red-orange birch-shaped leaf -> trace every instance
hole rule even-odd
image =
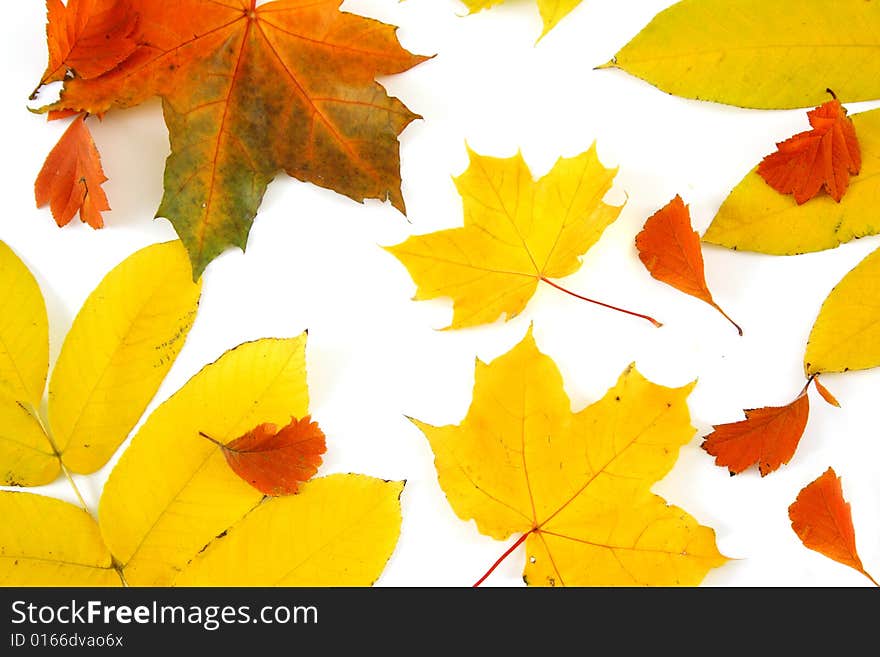
[[[280,429],[273,423],[261,424],[240,437],[225,444],[220,443],[205,434],[201,435],[220,446],[231,469],[243,479],[266,495],[275,497],[297,493],[299,485],[312,477],[322,462],[321,456],[326,450],[325,437],[317,423],[311,421],[310,415],[298,420],[293,417],[289,424]]]
[[[840,479],[830,466],[820,477],[803,488],[789,508],[789,516],[791,520],[792,528],[806,547],[858,571],[876,585],[880,585],[864,568],[857,552],[850,505],[844,498]]]
[[[101,166],[100,157],[90,133],[84,121],[84,116],[80,115],[72,123],[49,154],[35,182],[35,196],[37,207],[42,207],[48,203],[56,223],[60,226],[66,225],[78,211],[82,221],[97,229],[104,226],[101,212],[111,210],[107,198],[101,186],[107,179]]]
[[[62,80],[71,72],[77,77],[86,79],[97,77],[113,69],[131,55],[138,46],[136,30],[139,20],[130,0],[67,0],[66,6],[59,0],[47,0],[47,24],[46,29],[49,58],[47,68],[40,81],[40,85]]]
[[[732,476],[756,464],[762,477],[777,469],[792,458],[805,429],[809,414],[809,400],[805,388],[795,400],[785,406],[751,409],[745,410],[746,420],[714,426],[714,431],[705,437],[702,448],[715,458],[716,465],[727,467]]]
[[[700,299],[714,308],[736,327],[738,333],[742,336],[742,330],[715,302],[705,280],[704,267],[699,235],[692,229],[689,210],[680,196],[676,195],[674,199],[646,220],[642,231],[636,236],[636,245],[641,261],[654,278],[668,284],[682,292]]]
[[[859,174],[861,166],[860,148],[853,124],[845,108],[835,98],[808,112],[811,130],[799,133],[777,145],[777,151],[765,157],[756,170],[771,187],[783,194],[793,194],[799,206],[815,196],[823,187],[832,198],[839,202],[847,190],[850,176]]]
[[[815,386],[816,390],[827,403],[838,408],[842,407],[839,402],[833,394],[820,382],[818,377],[814,376],[812,380]]]

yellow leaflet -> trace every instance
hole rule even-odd
[[[659,14],[605,66],[617,66],[669,93],[681,96],[761,109],[778,109],[816,106],[828,99],[826,88],[831,88],[844,103],[880,98],[880,3],[862,0],[800,0],[793,2],[758,0],[682,0]]]
[[[49,350],[48,333],[48,322],[44,300],[36,280],[24,264],[4,242],[0,241],[0,394],[25,403],[33,408],[39,408],[47,375]]]
[[[193,283],[189,259],[181,243],[174,241],[147,247],[129,257],[108,274],[88,298],[79,312],[65,340],[50,381],[48,414],[52,435],[66,465],[75,472],[90,473],[104,465],[138,420],[155,393],[182,347],[196,314],[201,283]]]
[[[515,534],[527,534],[526,582],[537,585],[696,585],[711,568],[726,562],[715,546],[714,532],[650,492],[650,487],[673,467],[680,447],[694,436],[686,401],[693,385],[671,389],[651,383],[630,366],[603,399],[573,414],[559,371],[551,359],[538,351],[530,331],[520,344],[488,365],[477,363],[473,400],[466,418],[457,426],[434,427],[418,423],[432,445],[440,484],[456,513],[463,519],[474,519],[480,531],[501,540]]]
[[[213,541],[204,552],[199,553],[177,578],[174,584],[188,586],[369,586],[379,577],[397,542],[401,523],[400,497],[404,482],[388,482],[363,475],[337,474],[307,482],[298,495],[268,499],[231,527],[226,535]]]
[[[99,521],[104,539],[117,560],[123,565],[127,581],[134,585],[162,586],[170,584],[187,562],[216,536],[226,530],[256,506],[263,496],[230,470],[219,448],[199,435],[200,431],[224,443],[265,422],[287,424],[292,416],[301,417],[309,412],[305,362],[306,335],[290,339],[265,339],[247,343],[229,351],[212,364],[206,366],[150,415],[118,462],[106,483],[99,507]]]
[[[13,486],[36,486],[51,483],[60,473],[60,464],[39,422],[20,403],[0,395],[0,485]]]
[[[868,256],[842,279],[825,300],[810,334],[804,360],[807,375],[826,372],[837,372],[871,368],[880,365],[880,251],[876,251]]]
[[[416,300],[451,297],[453,301],[453,319],[449,328],[460,328],[493,322],[504,314],[509,319],[521,312],[534,293],[541,277],[560,278],[574,273],[581,265],[580,257],[598,240],[605,228],[617,218],[622,207],[609,206],[601,201],[611,187],[617,170],[602,167],[594,146],[577,157],[559,159],[551,171],[536,182],[520,154],[505,159],[482,156],[469,150],[470,166],[455,182],[464,204],[464,227],[411,237],[401,244],[387,248],[406,266],[417,285]]]
[[[119,586],[122,582],[113,568],[110,553],[102,542],[97,524],[85,511],[66,502],[34,494],[0,491],[0,586]]]
[[[541,36],[544,36],[581,2],[581,0],[537,0],[537,3],[543,23],[543,31]],[[497,5],[505,0],[461,0],[468,8],[470,13],[474,13]]]

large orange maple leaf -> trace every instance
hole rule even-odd
[[[157,214],[170,219],[191,255],[195,277],[228,245],[244,248],[251,223],[269,182],[279,170],[361,201],[367,198],[389,199],[396,208],[405,211],[400,185],[398,134],[417,116],[385,92],[374,78],[404,71],[426,59],[401,48],[392,26],[337,10],[341,0],[278,0],[256,7],[256,0],[132,0],[132,10],[138,14],[141,46],[117,68],[95,79],[68,79],[59,101],[45,110],[77,110],[101,115],[111,109],[131,107],[153,96],[161,96],[172,147],[165,170],[165,192]]]

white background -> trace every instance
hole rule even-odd
[[[385,87],[423,117],[401,135],[403,190],[409,217],[380,202],[360,203],[281,175],[269,188],[250,235],[247,254],[231,249],[207,268],[200,311],[184,348],[147,413],[204,365],[244,340],[309,332],[308,359],[312,412],[329,436],[323,473],[351,471],[406,481],[401,539],[378,585],[470,585],[511,543],[492,540],[455,516],[438,485],[428,442],[403,414],[435,424],[459,423],[470,404],[474,358],[490,361],[519,341],[532,321],[539,347],[559,364],[574,411],[599,398],[632,360],[648,378],[671,387],[700,379],[688,403],[699,432],[681,452],[678,464],[654,490],[716,530],[719,549],[734,560],[710,573],[703,583],[713,586],[867,586],[863,576],[804,548],[791,530],[786,510],[802,487],[833,465],[852,505],[860,554],[867,570],[880,574],[880,442],[877,435],[878,370],[822,377],[844,406],[832,409],[813,394],[810,422],[793,462],[763,479],[753,469],[732,478],[698,447],[711,425],[742,419],[742,408],[788,403],[803,386],[802,355],[809,331],[825,296],[842,276],[880,243],[871,237],[819,254],[777,258],[705,246],[706,274],[716,300],[746,330],[743,338],[713,309],[651,278],[637,258],[633,239],[647,217],[679,192],[691,206],[693,225],[702,234],[728,192],[775,143],[807,127],[805,111],[749,111],[675,98],[619,71],[595,71],[670,2],[666,0],[586,0],[536,45],[542,24],[533,1],[517,0],[470,17],[455,0],[347,0],[344,8],[400,26],[399,39],[412,52],[437,56],[408,73],[383,80]],[[605,166],[621,167],[608,202],[628,201],[621,215],[564,284],[578,292],[653,315],[666,324],[662,329],[542,287],[519,318],[476,329],[438,332],[452,318],[449,301],[413,302],[414,285],[401,263],[380,248],[417,234],[462,224],[462,208],[451,178],[467,167],[465,144],[486,155],[510,156],[520,147],[535,176],[543,175],[559,156],[575,156],[595,141]],[[107,228],[97,232],[78,221],[58,230],[47,209],[35,209],[32,184],[45,156],[67,125],[27,112],[27,97],[45,67],[44,2],[32,0],[7,7],[0,29],[0,60],[7,64],[0,90],[2,205],[0,235],[26,262],[41,284],[48,305],[52,362],[80,304],[108,271],[138,248],[176,237],[168,221],[152,219],[162,194],[162,173],[169,146],[158,100],[90,123],[109,181],[105,186],[113,211],[105,214]],[[485,584],[521,587],[522,547]],[[76,478],[92,508],[115,460],[94,476]],[[64,481],[34,491],[73,499]],[[879,104],[849,105],[851,114]]]

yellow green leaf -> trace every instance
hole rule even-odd
[[[47,374],[49,353],[48,322],[44,300],[35,278],[7,244],[0,240],[0,393],[18,401],[24,402],[33,408],[38,408],[42,399]]]
[[[19,402],[0,396],[0,485],[13,486],[36,486],[50,483],[56,479],[60,471],[60,462],[38,420]]]
[[[537,3],[543,23],[543,31],[541,35],[543,37],[552,29],[569,13],[580,4],[581,0],[537,0]],[[475,13],[482,10],[490,8],[499,4],[505,0],[461,0],[468,7],[469,13]]]
[[[35,494],[0,491],[0,586],[119,586],[122,582],[112,566],[111,555],[102,542],[98,527],[93,518],[81,509],[60,500]]]
[[[174,241],[147,247],[129,257],[107,275],[82,306],[64,342],[50,381],[48,414],[52,436],[65,464],[76,473],[92,473],[104,465],[137,422],[176,358],[195,318],[200,292],[200,283],[193,283],[189,257],[180,242]]]
[[[389,482],[363,475],[337,474],[304,483],[300,494],[269,499],[248,513],[223,536],[216,539],[187,566],[175,581],[176,585],[197,586],[369,586],[379,577],[397,542],[401,525],[400,496],[405,482]]]
[[[282,425],[309,412],[305,362],[306,335],[290,339],[265,339],[240,345],[205,367],[149,416],[111,473],[99,504],[99,523],[106,543],[122,567],[130,585],[168,586],[189,560],[215,537],[241,519],[261,501],[263,495],[235,474],[229,467],[219,447],[198,435],[201,431],[224,444],[263,422]]]
[[[768,185],[753,169],[727,197],[702,239],[707,242],[735,249],[779,255],[791,255],[830,249],[856,238],[880,232],[880,215],[877,211],[877,201],[880,196],[880,110],[873,110],[851,116],[860,143],[862,165],[860,174],[851,178],[847,192],[839,203],[824,193],[799,206],[792,196],[780,194]]]
[[[560,158],[551,171],[536,182],[520,154],[506,159],[482,156],[469,150],[470,166],[455,182],[464,204],[464,227],[411,237],[401,244],[387,248],[406,266],[417,285],[416,300],[451,297],[453,301],[453,318],[450,328],[460,328],[493,322],[504,314],[509,319],[522,312],[543,277],[558,278],[570,275],[580,267],[580,257],[598,240],[605,228],[617,218],[622,208],[605,204],[601,200],[611,187],[617,170],[601,166],[594,144],[587,152],[572,158]]]
[[[816,106],[827,100],[826,88],[831,88],[844,103],[880,98],[880,4],[863,0],[799,0],[795,2],[769,2],[765,0],[683,0],[660,13],[604,67],[616,66],[666,92],[680,96],[760,109],[779,109]]]
[[[871,368],[880,365],[880,249],[868,256],[842,279],[825,300],[809,337],[804,360],[807,375],[829,372],[838,372]]]
[[[434,450],[439,482],[454,510],[463,519],[474,519],[480,532],[501,540],[517,533],[526,544],[525,580],[532,585],[696,585],[711,568],[726,562],[715,546],[714,531],[649,491],[652,485],[667,474],[677,460],[679,448],[694,436],[686,401],[693,385],[673,389],[651,383],[630,366],[601,400],[573,414],[559,371],[551,359],[539,352],[530,331],[520,344],[488,365],[477,363],[472,405],[461,424],[439,427],[418,423]]]

